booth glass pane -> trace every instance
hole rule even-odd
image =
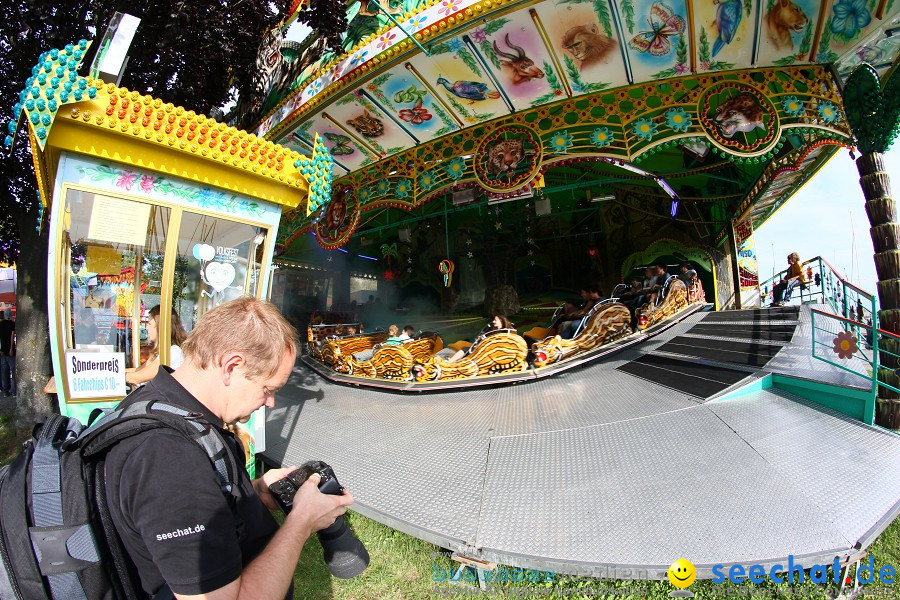
[[[70,349],[125,352],[126,366],[134,366],[141,356],[133,341],[136,335],[143,339],[147,330],[139,324],[146,313],[144,302],[158,303],[166,232],[168,225],[170,209],[105,195],[71,189],[67,191],[63,227],[65,261],[69,286],[61,321],[69,324],[64,344]],[[141,292],[147,293],[155,291],[155,296],[143,299]]]
[[[267,231],[265,228],[227,220],[223,218],[184,212],[180,226],[173,292],[173,308],[179,315],[186,331],[190,332],[203,314],[221,303],[246,295],[258,296],[260,269]]]

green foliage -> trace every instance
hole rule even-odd
[[[390,73],[385,73],[376,77],[372,80],[372,84],[379,87],[383,86],[390,78],[392,74]]]
[[[750,16],[752,9],[753,4],[753,0],[744,0],[743,4],[746,16]]]
[[[566,72],[572,84],[573,91],[585,93],[602,90],[610,85],[607,83],[590,83],[584,82],[579,71],[571,57],[565,55],[564,60],[566,67]]]
[[[485,40],[480,43],[480,47],[483,55],[487,57],[493,65],[497,69],[501,68],[500,61],[492,45],[489,41]]]
[[[687,46],[684,34],[680,34],[678,40],[676,51],[676,62],[679,64],[686,64],[687,60]]]
[[[471,71],[478,77],[483,77],[480,67],[472,53],[465,46],[459,50],[457,54]]]
[[[611,23],[611,19],[607,0],[594,0],[593,5],[594,5],[594,9],[603,27],[607,37],[612,37],[613,35]]]
[[[472,116],[467,109],[451,94],[446,97],[450,102],[452,106],[458,113],[464,117]]]
[[[796,59],[796,55],[789,55],[777,60],[773,64],[777,66],[787,66],[795,63]]]
[[[484,24],[482,28],[487,35],[492,35],[501,29],[507,24],[509,23],[509,19],[503,18],[500,18],[489,21]]]
[[[860,151],[864,153],[876,152],[883,153],[890,147],[900,131],[900,77],[889,77],[882,91],[877,72],[869,65],[864,63],[855,69],[846,81],[844,88],[844,104],[846,115]]]
[[[634,13],[633,0],[622,0],[621,6],[623,14],[625,18],[626,24],[630,33],[634,33],[635,22],[634,21]]]
[[[811,46],[813,24],[812,21],[808,21],[801,42],[799,49],[798,54],[802,55],[806,55],[810,52]]]
[[[710,51],[709,44],[705,28],[701,27],[700,36],[699,57],[701,62],[708,62],[710,59]]]

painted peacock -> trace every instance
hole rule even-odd
[[[446,78],[438,77],[437,83],[445,87],[449,92],[458,97],[472,102],[487,99],[495,99],[500,97],[499,92],[489,89],[487,84],[480,82],[459,80],[451,84]]]

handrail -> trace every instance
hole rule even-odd
[[[810,311],[827,317],[832,318],[849,323],[862,327],[869,329],[872,327],[870,325],[854,320],[830,313],[825,312],[817,309],[811,308]],[[890,334],[899,338],[896,334]]]
[[[821,256],[817,256],[801,263],[801,267],[805,267],[810,264],[820,261],[832,272],[839,282],[850,288],[868,300],[872,300],[874,296],[872,293],[863,290],[845,278],[834,266]],[[782,279],[789,272],[790,268],[786,268],[760,283],[760,287],[765,286],[771,282]]]

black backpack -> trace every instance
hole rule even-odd
[[[221,489],[233,506],[233,489],[238,477],[238,467],[219,432],[199,415],[157,399],[122,403],[116,411],[95,411],[90,420],[104,416],[86,428],[76,419],[55,415],[38,425],[18,456],[11,464],[0,469],[0,599],[35,600],[43,599],[102,600],[135,599],[146,597],[112,523],[106,497],[104,462],[107,452],[120,441],[150,429],[168,427],[195,441],[206,453],[218,475]]]

